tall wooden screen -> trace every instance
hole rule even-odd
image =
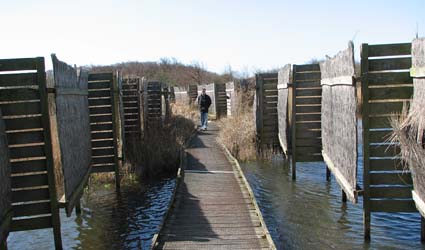
[[[125,139],[127,142],[131,138],[140,136],[141,132],[141,122],[142,120],[140,114],[140,108],[141,106],[140,101],[139,94],[141,83],[141,78],[124,78],[122,82],[123,102],[124,117]]]
[[[116,184],[118,190],[120,185],[119,167],[120,163],[118,157],[117,136],[119,132],[116,121],[117,110],[116,107],[119,103],[118,96],[113,93],[119,89],[112,73],[98,73],[94,74],[89,74],[88,78],[89,100],[92,148],[92,173],[115,172]]]
[[[292,114],[292,134],[291,138],[292,142],[292,178],[296,179],[296,162],[305,162],[324,161],[321,152],[322,148],[321,135],[321,98],[322,90],[320,82],[321,76],[319,64],[308,64],[306,65],[293,65],[293,72],[292,105],[293,109]]]
[[[151,81],[144,83],[143,99],[145,128],[148,129],[153,128],[158,125],[162,124],[162,97],[161,99],[162,92],[161,87],[161,83],[156,81]]]
[[[356,97],[354,55],[354,51],[353,44],[350,42],[348,49],[340,52],[333,58],[320,63],[322,92],[321,122],[322,134],[322,143],[323,147],[322,154],[325,162],[332,173],[333,173],[343,192],[343,202],[347,198],[354,203],[357,203],[358,194],[356,189],[357,183],[357,125],[356,110],[357,106]]]
[[[256,107],[255,111],[256,115],[256,128],[257,138],[258,142],[261,147],[266,146],[275,146],[279,145],[278,136],[278,121],[277,106],[278,92],[277,88],[278,78],[278,73],[267,73],[265,74],[256,74]]]
[[[290,112],[288,102],[289,93],[288,84],[290,80],[291,69],[291,65],[287,64],[279,71],[278,76],[278,83],[277,87],[278,91],[278,131],[279,129],[278,137],[280,145],[287,158],[289,154],[289,134],[290,130],[289,121],[289,116]]]
[[[5,126],[2,116],[2,113],[0,109],[0,177],[2,181],[0,183],[0,245],[0,249],[6,249],[6,240],[9,233],[10,228],[10,224],[12,216],[12,208],[11,175],[11,171],[8,145],[6,133]],[[0,75],[0,89],[1,87],[2,79]]]
[[[52,55],[53,68],[54,72],[54,83],[56,111],[53,115],[56,119],[56,128],[52,124],[52,129],[57,129],[58,141],[59,141],[60,165],[56,170],[56,175],[60,174],[63,178],[63,184],[57,182],[57,185],[62,184],[64,187],[63,202],[69,217],[74,206],[78,203],[88,179],[91,169],[91,145],[90,120],[88,102],[88,89],[87,84],[88,76],[88,72],[81,70],[78,77],[76,69],[57,59],[55,55]]]
[[[216,115],[217,119],[228,116],[227,115],[227,101],[226,88],[226,84],[221,84],[215,83],[217,84],[214,84],[215,99]]]
[[[23,59],[6,59],[0,60],[0,108],[2,112],[9,146],[12,184],[12,206],[14,213],[10,231],[21,231],[48,228],[53,228],[56,249],[62,249],[61,241],[59,211],[56,193],[50,131],[46,84],[46,78],[44,62],[44,58],[27,58]]]
[[[392,130],[389,120],[391,116],[401,113],[404,103],[410,100],[412,93],[412,79],[408,73],[411,66],[411,43],[398,44],[374,45],[362,44],[361,54],[363,128],[363,135],[364,195],[364,239],[370,239],[370,221],[372,212],[417,212],[411,196],[412,182],[410,173],[402,170],[399,156],[400,150],[399,146],[387,141]]]

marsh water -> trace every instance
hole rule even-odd
[[[395,214],[372,213],[371,238],[370,244],[363,241],[363,220],[362,199],[356,206],[348,201],[345,205],[341,201],[341,191],[335,180],[326,181],[324,163],[297,163],[297,181],[291,179],[290,169],[281,158],[277,157],[271,162],[253,162],[240,164],[253,190],[267,225],[278,249],[425,249],[425,246],[420,243],[420,214],[399,213]],[[112,185],[93,187],[83,196],[81,217],[74,216],[67,218],[63,212],[61,216],[63,245],[65,249],[149,249],[152,237],[157,231],[168,206],[175,184],[175,179],[169,178],[156,182],[141,184],[124,185],[120,195],[116,194]],[[25,232],[11,233],[8,242],[9,250],[38,249],[53,249],[53,237],[50,229]],[[363,165],[359,159],[359,174]],[[361,160],[361,146],[359,147],[359,155]],[[361,174],[360,179],[360,186],[362,186]]]

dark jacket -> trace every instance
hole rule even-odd
[[[201,112],[208,112],[208,110],[211,104],[211,98],[206,94],[204,95],[200,94],[202,95],[198,96],[198,105],[200,109]]]

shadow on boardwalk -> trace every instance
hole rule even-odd
[[[184,169],[184,179],[179,185],[172,211],[159,235],[156,249],[259,249],[268,247],[268,242],[263,238],[264,232],[252,201],[245,186],[222,150],[216,140],[218,129],[214,124],[210,125],[211,130],[200,132],[192,139],[190,146],[187,150],[188,159],[186,169]]]

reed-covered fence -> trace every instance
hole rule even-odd
[[[327,166],[334,175],[343,192],[343,202],[347,198],[354,203],[357,203],[358,196],[357,185],[357,159],[358,155],[357,148],[357,123],[356,110],[357,106],[355,80],[354,46],[351,41],[347,49],[338,53],[335,57],[320,63],[322,92],[322,98],[321,125],[322,131],[321,135],[322,141],[322,155]]]
[[[412,181],[410,172],[402,169],[399,155],[401,146],[388,140],[392,131],[390,121],[391,117],[398,116],[402,111],[404,104],[410,101],[412,94],[412,79],[408,73],[411,66],[411,43],[402,44],[386,44],[374,45],[362,44],[361,53],[362,92],[363,150],[363,163],[364,167],[363,174],[363,182],[364,196],[363,200],[364,214],[364,239],[370,239],[370,228],[371,212],[417,212],[411,196]]]
[[[321,77],[320,67],[319,64],[307,64],[305,65],[293,65],[292,74],[293,83],[292,88],[292,115],[291,119],[292,123],[291,127],[292,171],[292,178],[296,179],[296,162],[306,162],[323,161],[321,150],[322,150],[321,131],[321,102],[322,88],[320,83]]]
[[[53,69],[54,79],[53,86],[49,86],[49,92],[53,92],[49,99],[49,108],[53,108],[54,112],[50,112],[51,128],[52,137],[58,136],[52,140],[58,143],[53,149],[55,157],[56,186],[58,191],[58,197],[63,197],[59,200],[65,208],[68,216],[70,216],[73,208],[78,204],[88,180],[91,169],[92,152],[91,151],[91,134],[88,98],[88,71],[81,70],[77,75],[77,70],[63,62],[59,61],[55,55],[52,55]]]
[[[278,110],[278,137],[280,145],[287,159],[289,157],[290,133],[290,120],[291,116],[289,115],[292,111],[291,106],[291,100],[289,96],[290,92],[289,89],[291,74],[291,65],[287,63],[278,73],[278,83],[277,87],[278,91],[278,104],[277,102],[278,107],[277,112]]]

